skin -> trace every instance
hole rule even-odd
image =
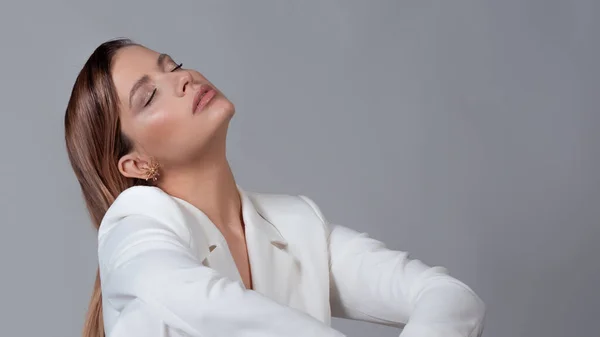
[[[155,185],[171,195],[188,201],[206,214],[225,237],[246,288],[251,289],[251,276],[241,212],[241,201],[233,174],[226,157],[226,139],[229,123],[235,112],[234,104],[198,71],[178,67],[177,61],[168,56],[159,68],[156,63],[160,53],[141,46],[128,46],[118,51],[113,62],[112,76],[119,99],[119,115],[122,132],[135,143],[133,150],[118,161],[119,171],[125,176],[145,179],[145,170],[153,160],[160,164],[160,174]],[[194,95],[202,84],[210,84],[218,93],[202,111],[192,115]],[[130,91],[136,81],[144,75],[148,75],[152,80],[134,93],[131,108],[129,104]],[[149,105],[145,106],[155,89],[155,93]]]

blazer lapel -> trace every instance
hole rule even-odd
[[[251,272],[253,290],[281,303],[287,305],[294,303],[297,295],[296,290],[300,275],[299,262],[287,250],[288,244],[273,224],[266,220],[259,212],[251,197],[238,185],[238,191],[240,195],[242,207],[242,216],[245,227],[245,234]],[[219,230],[204,212],[186,201],[176,197],[172,197],[185,209],[193,236],[196,242],[196,248],[199,258],[203,264],[218,271],[227,277],[243,284],[243,282],[225,239]]]
[[[195,249],[200,262],[204,265],[219,271],[222,275],[239,282],[243,285],[243,282],[225,239],[219,230],[203,211],[181,198],[173,197],[186,211],[185,213],[188,217],[188,226],[192,232],[192,236],[194,237]]]
[[[279,232],[274,225],[269,222],[258,212],[252,199],[238,186],[242,202],[242,214],[245,225],[246,240],[251,268],[253,289],[258,292],[282,304],[290,305],[297,294],[295,290],[299,280],[299,262],[287,251],[288,243]]]

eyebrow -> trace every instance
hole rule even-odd
[[[150,82],[150,77],[146,74],[147,75],[143,75],[140,79],[138,79],[132,87],[130,91],[129,98],[129,109],[131,109],[132,105],[132,100],[135,93],[139,88],[146,84]],[[164,60],[171,57],[168,54],[162,53],[158,56],[156,64],[158,68],[162,68]]]

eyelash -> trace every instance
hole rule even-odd
[[[149,106],[157,91],[157,88],[154,88],[152,92],[150,97],[144,105],[144,107],[145,107]],[[178,65],[171,70],[171,72],[173,72],[183,67],[183,63],[179,63]]]

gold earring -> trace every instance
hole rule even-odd
[[[150,180],[155,181],[158,179],[159,173],[159,168],[160,166],[158,162],[153,159],[151,159],[150,164],[145,168],[146,181]]]

